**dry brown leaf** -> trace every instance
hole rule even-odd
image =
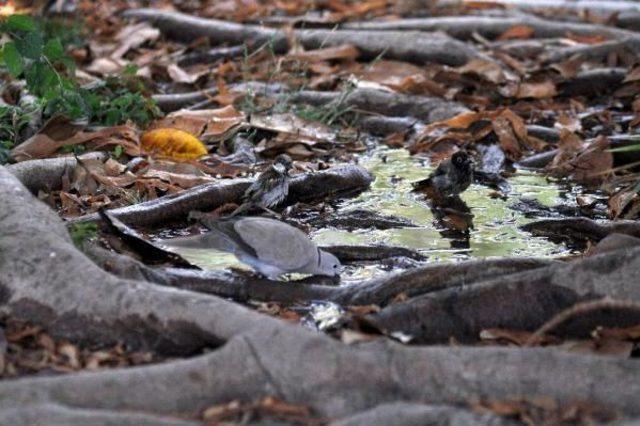
[[[113,59],[118,59],[123,57],[129,50],[137,48],[148,42],[157,40],[160,35],[160,30],[154,27],[150,24],[146,22],[125,26],[115,37],[115,41],[119,42],[119,46],[111,53],[110,57]]]
[[[86,143],[88,148],[99,149],[105,146],[110,146],[121,145],[129,155],[140,155],[140,148],[138,144],[137,132],[132,126],[126,125],[109,127],[93,132],[82,132],[83,125],[77,125],[64,118],[54,117],[46,123],[38,133],[13,149],[11,153],[13,158],[18,161],[48,157],[64,146],[71,146]]]
[[[473,59],[466,64],[456,69],[456,70],[462,74],[474,74],[481,77],[490,82],[497,84],[504,82],[506,80],[504,70],[496,62],[480,59]]]
[[[609,214],[611,218],[615,219],[625,217],[625,213],[628,211],[630,206],[640,203],[640,198],[635,190],[631,188],[627,188],[618,192],[609,198],[608,205]]]
[[[308,145],[312,145],[316,143],[321,142],[332,144],[336,142],[337,138],[336,132],[328,126],[320,122],[312,121],[303,119],[292,113],[285,113],[281,114],[256,114],[251,117],[250,125],[256,128],[276,132],[282,137],[281,141],[303,142]]]
[[[597,330],[597,335],[607,339],[630,340],[640,340],[640,324],[634,326],[623,328],[604,328]]]
[[[505,31],[499,36],[498,36],[497,40],[527,39],[532,38],[535,33],[535,31],[532,27],[524,25],[517,25],[509,28]]]
[[[150,129],[167,128],[172,128],[181,130],[189,133],[207,142],[211,142],[230,138],[245,124],[245,115],[230,105],[223,108],[193,111],[189,110],[182,110],[176,111],[155,122],[149,127]]]
[[[567,35],[567,38],[576,42],[583,44],[600,44],[605,41],[607,41],[607,38],[599,34],[593,35],[577,34],[569,32]]]
[[[557,95],[556,85],[551,80],[546,80],[541,82],[524,82],[519,86],[515,97],[519,99],[529,98],[540,99],[551,98]]]
[[[197,73],[189,73],[180,67],[176,64],[170,64],[167,68],[167,72],[170,78],[176,83],[191,84],[195,83],[201,77],[208,73],[208,71],[205,71]]]
[[[301,61],[316,62],[334,60],[354,60],[358,57],[360,53],[356,47],[349,44],[336,46],[288,54],[285,58],[285,60],[296,60]]]

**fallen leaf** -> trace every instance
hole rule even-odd
[[[208,71],[197,73],[189,73],[180,67],[176,64],[170,64],[167,68],[167,72],[171,79],[176,83],[191,84],[195,83],[197,80],[207,73]]]
[[[532,38],[535,33],[535,31],[532,27],[524,25],[517,25],[511,27],[504,31],[501,35],[497,37],[497,40],[527,39]]]
[[[157,40],[160,35],[160,30],[145,22],[135,24],[124,27],[115,37],[115,40],[121,44],[111,53],[110,57],[113,59],[117,59],[121,58],[130,50],[139,47],[148,42]]]
[[[519,86],[515,97],[519,99],[529,98],[540,99],[551,98],[557,95],[556,85],[550,80],[540,82],[529,82],[521,83]]]
[[[355,46],[348,44],[337,46],[317,49],[289,54],[285,58],[285,60],[293,60],[315,62],[334,60],[354,60],[361,54]]]
[[[466,64],[456,69],[456,70],[462,74],[474,74],[481,77],[490,82],[497,84],[504,82],[506,80],[504,70],[496,62],[480,59],[473,59]]]
[[[152,155],[158,155],[178,160],[196,159],[208,154],[208,150],[203,143],[190,133],[178,129],[170,128],[161,128],[145,132],[140,138],[142,147]]]

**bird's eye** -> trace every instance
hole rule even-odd
[[[333,266],[334,269],[337,269],[338,267],[337,263],[336,265],[335,263]]]

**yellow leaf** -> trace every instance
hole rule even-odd
[[[206,146],[198,139],[190,133],[178,129],[168,128],[161,128],[145,132],[142,136],[141,140],[142,146],[148,153],[167,157],[177,160],[183,160],[196,159],[208,153]]]

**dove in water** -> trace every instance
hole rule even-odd
[[[232,253],[242,262],[250,266],[256,271],[270,279],[276,279],[283,274],[292,273],[300,273],[318,275],[335,276],[339,275],[341,265],[339,260],[333,255],[320,249],[308,237],[304,232],[286,223],[273,219],[262,217],[235,217],[208,221],[206,225],[210,228],[211,232],[196,236],[173,239],[162,241],[165,246],[206,249],[214,249]]]

